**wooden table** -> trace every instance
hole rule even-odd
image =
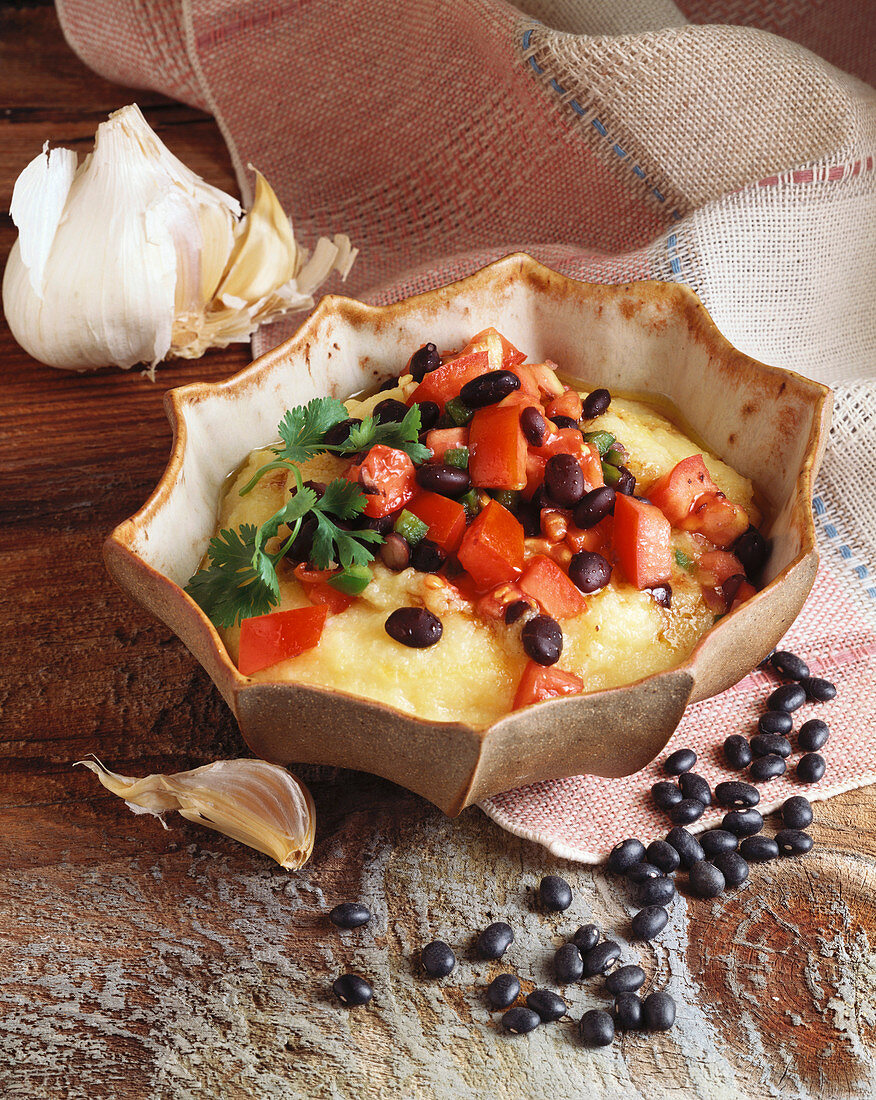
[[[473,1098],[874,1096],[876,789],[856,791],[817,808],[816,851],[805,859],[755,869],[750,887],[712,902],[677,902],[667,931],[654,946],[625,949],[680,1001],[678,1025],[668,1035],[628,1035],[601,1052],[582,1048],[571,1021],[545,1027],[525,1039],[503,1037],[485,1006],[483,988],[500,966],[473,961],[470,936],[492,919],[508,919],[518,933],[508,961],[528,983],[548,983],[553,946],[587,919],[622,934],[627,913],[617,883],[505,834],[473,808],[452,822],[415,796],[376,778],[327,768],[307,771],[319,812],[314,858],[301,873],[287,873],[241,845],[173,817],[166,832],[154,818],[135,817],[73,762],[91,751],[122,772],[174,771],[246,752],[235,723],[206,676],[180,643],[115,589],[101,565],[101,543],[112,527],[142,504],[161,473],[171,442],[161,403],[164,389],[196,379],[222,380],[248,362],[246,346],[161,368],[154,385],[136,371],[74,376],[42,367],[19,350],[5,325],[0,332],[2,367],[3,768],[0,774],[0,1095],[7,1097],[410,1097]],[[158,97],[115,87],[89,73],[64,44],[52,8],[0,9],[1,207],[7,211],[14,178],[47,137],[86,153],[95,127],[108,111],[136,98],[172,150],[215,185],[236,189],[220,132],[208,117]],[[530,901],[534,885],[549,872],[563,873],[575,887],[574,907],[561,917],[545,916]],[[369,1009],[343,1010],[329,994],[333,976],[351,966],[372,978],[376,998]],[[439,983],[417,974],[417,950],[435,936],[449,940],[461,958],[454,976]],[[329,907],[350,897],[367,901],[376,915],[367,929],[340,935],[326,920]],[[607,1000],[593,981],[570,992],[573,1018]],[[15,237],[11,219],[0,215],[0,246],[5,259]]]

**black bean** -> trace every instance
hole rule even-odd
[[[611,563],[602,555],[596,552],[582,550],[573,554],[568,566],[568,576],[581,592],[588,593],[595,592],[605,587],[610,581],[612,570]]]
[[[533,406],[527,406],[520,415],[520,426],[524,436],[529,444],[535,447],[541,447],[545,442],[548,435],[548,428],[545,419],[540,410]]]
[[[506,1009],[517,999],[521,989],[520,981],[516,975],[509,973],[502,973],[492,980],[487,989],[487,997],[491,1006],[496,1009]]]
[[[799,682],[803,688],[809,701],[818,702],[827,702],[833,699],[836,695],[836,688],[834,684],[826,679],[815,677],[806,677]]]
[[[798,683],[789,683],[779,687],[770,694],[767,700],[768,709],[781,710],[792,712],[798,709],[806,702],[806,690]]]
[[[687,830],[679,826],[670,830],[665,839],[679,853],[682,867],[688,869],[695,863],[704,859],[703,849],[695,837]]]
[[[673,899],[676,895],[676,888],[673,879],[668,876],[662,875],[633,885],[632,892],[637,905],[643,907],[651,905],[664,905]]]
[[[805,755],[800,759],[797,765],[796,770],[797,777],[803,782],[809,784],[818,783],[825,773],[826,765],[824,757],[817,753],[812,752]]]
[[[373,530],[385,537],[392,531],[394,520],[391,515],[380,517],[372,517],[361,515],[357,519],[356,524],[357,528],[364,529]]]
[[[443,627],[439,618],[425,608],[404,607],[392,612],[385,622],[385,630],[393,639],[406,646],[413,648],[424,648],[436,644],[442,636]]]
[[[447,561],[447,554],[435,542],[427,538],[423,538],[410,549],[410,565],[417,571],[423,573],[437,573]]]
[[[378,403],[374,408],[372,415],[380,423],[401,422],[409,411],[407,406],[402,402],[396,399],[388,398]]]
[[[820,719],[815,718],[809,720],[802,725],[798,733],[797,740],[799,748],[807,753],[820,749],[827,743],[830,734],[828,725]]]
[[[609,854],[607,865],[609,871],[618,874],[623,874],[637,863],[642,862],[645,858],[645,847],[638,839],[628,838],[616,844]]]
[[[559,429],[572,428],[580,430],[579,425],[573,418],[563,415],[556,415],[551,417],[553,424]]]
[[[581,952],[574,943],[566,943],[556,950],[554,957],[553,966],[556,981],[560,984],[566,984],[580,980],[583,973],[583,962]]]
[[[401,535],[395,532],[391,532],[385,536],[385,542],[380,546],[379,553],[381,561],[392,571],[399,572],[407,568],[410,563],[410,547],[406,539]]]
[[[539,894],[542,905],[550,911],[563,911],[569,908],[572,902],[572,891],[570,885],[560,876],[551,875],[542,878],[539,888]]]
[[[655,991],[644,999],[642,1008],[643,1022],[646,1029],[663,1031],[671,1029],[675,1023],[676,1015],[676,1006],[673,998],[664,991]]]
[[[685,798],[670,809],[668,815],[671,821],[677,825],[685,825],[693,823],[702,816],[706,808],[702,802],[698,799],[690,798]]]
[[[456,957],[453,951],[444,941],[436,940],[426,945],[422,950],[421,956],[423,967],[429,976],[438,978],[447,976],[452,972],[456,964]]]
[[[620,945],[614,941],[606,940],[599,944],[583,955],[583,977],[589,977],[608,972],[620,956],[621,952]]]
[[[786,772],[787,766],[783,757],[773,754],[757,757],[752,763],[749,769],[750,777],[756,782],[766,782],[779,777]]]
[[[685,798],[690,798],[698,800],[706,807],[712,804],[712,793],[709,785],[705,778],[697,773],[688,772],[681,775],[679,779],[679,786]]]
[[[308,560],[312,552],[313,542],[317,527],[316,516],[312,512],[305,516],[298,534],[287,553],[287,560],[297,562],[304,562]]]
[[[632,473],[626,466],[622,465],[618,467],[620,475],[614,487],[616,492],[622,494],[631,496],[635,494],[636,482],[635,476]]]
[[[655,866],[665,874],[669,874],[677,870],[680,865],[680,858],[677,851],[665,841],[656,840],[647,846],[646,853],[648,862]]]
[[[670,775],[678,775],[690,771],[695,765],[697,761],[697,755],[692,749],[679,749],[670,754],[664,762],[664,771]]]
[[[617,969],[609,974],[606,978],[605,987],[608,992],[616,995],[625,992],[635,992],[644,984],[646,976],[644,971],[638,965],[628,964]]]
[[[642,1002],[636,993],[620,993],[616,998],[611,1011],[616,1027],[626,1031],[639,1029],[642,1022]]]
[[[601,930],[598,925],[591,923],[579,927],[576,931],[571,941],[579,950],[583,954],[595,947],[599,941],[601,934]]]
[[[720,853],[735,850],[738,845],[738,839],[735,835],[724,829],[711,829],[700,834],[699,841],[707,858],[711,860]]]
[[[676,784],[669,781],[661,781],[654,784],[651,789],[651,793],[655,803],[658,807],[664,810],[668,810],[673,806],[682,801],[684,797],[680,789]]]
[[[659,868],[646,861],[642,861],[631,868],[626,872],[626,878],[632,883],[638,884],[660,876],[664,874]]]
[[[668,913],[665,908],[657,905],[652,905],[644,908],[634,915],[631,921],[631,928],[634,939],[649,941],[654,939],[661,932],[668,922]]]
[[[520,619],[524,614],[531,614],[534,610],[532,603],[524,599],[520,599],[508,604],[505,610],[504,620],[507,625],[512,625]]]
[[[734,851],[720,852],[714,859],[714,864],[725,878],[726,886],[730,888],[738,886],[748,878],[749,872],[748,864],[738,852]]]
[[[788,711],[780,710],[768,710],[759,718],[758,729],[763,734],[787,735],[793,727],[793,719]]]
[[[739,854],[749,863],[756,863],[765,862],[779,857],[779,847],[773,838],[761,834],[748,837],[742,840],[739,847]]]
[[[378,392],[383,392],[398,388],[398,378],[395,376],[390,376],[381,383],[378,388]]]
[[[806,828],[813,821],[813,812],[811,804],[803,795],[791,797],[785,801],[781,809],[783,822],[786,828],[797,830]]]
[[[724,816],[721,824],[721,828],[732,833],[738,837],[748,836],[760,832],[764,824],[762,815],[756,809],[748,808],[748,809],[731,811]]]
[[[731,607],[739,590],[746,579],[744,574],[741,573],[732,575],[720,586],[719,590],[727,606]]]
[[[426,374],[432,372],[441,366],[441,358],[434,343],[427,343],[413,354],[409,363],[409,370],[415,381],[421,382]]]
[[[750,784],[738,781],[729,781],[717,784],[714,792],[717,803],[730,808],[742,808],[756,806],[760,800],[760,794],[756,788]]]
[[[702,898],[711,898],[719,896],[725,888],[726,882],[722,873],[713,863],[702,861],[693,865],[689,873],[689,885],[692,893]]]
[[[769,545],[767,541],[757,528],[749,525],[749,529],[738,538],[733,546],[733,552],[745,569],[750,580],[756,578],[767,559],[769,551]]]
[[[519,377],[509,370],[494,370],[479,376],[466,383],[462,388],[459,395],[464,404],[471,408],[480,408],[496,404],[513,392],[519,389],[521,384]]]
[[[607,516],[613,513],[616,499],[616,491],[610,486],[601,486],[584,494],[575,509],[574,516],[575,525],[582,529],[590,529]]]
[[[442,463],[429,462],[418,467],[416,471],[416,478],[419,485],[424,489],[443,496],[452,497],[458,497],[467,491],[470,486],[470,476],[468,470]]]
[[[353,902],[345,902],[334,907],[329,914],[329,920],[338,927],[347,930],[360,927],[368,923],[371,916],[370,910],[364,904]]]
[[[575,457],[569,454],[555,454],[548,459],[544,471],[544,484],[550,500],[564,509],[574,507],[583,497],[585,486],[583,470]]]
[[[810,672],[808,665],[797,655],[788,651],[775,650],[768,659],[770,664],[783,678],[799,681],[809,676]]]
[[[581,1039],[586,1045],[599,1047],[611,1045],[615,1032],[614,1022],[609,1014],[603,1010],[593,1009],[584,1013],[580,1021],[579,1030]]]
[[[647,591],[658,605],[667,609],[671,609],[672,597],[672,587],[668,584],[661,584],[643,590]]]
[[[562,997],[554,991],[542,988],[538,988],[527,994],[526,1003],[529,1008],[537,1013],[543,1023],[554,1022],[568,1013],[568,1006]]]
[[[516,1006],[506,1011],[502,1018],[502,1024],[506,1031],[513,1034],[526,1034],[534,1030],[541,1022],[539,1015],[531,1009],[523,1006]]]
[[[332,985],[333,991],[338,999],[346,1006],[359,1006],[369,1003],[373,995],[373,990],[370,984],[358,974],[348,973],[337,978]]]
[[[786,856],[795,856],[808,853],[813,847],[813,838],[807,833],[798,829],[789,828],[780,831],[776,834],[775,841],[781,855]]]
[[[349,418],[337,423],[327,430],[323,438],[325,443],[333,446],[343,444],[354,427],[358,427],[361,423],[361,419],[357,418]]]
[[[753,755],[746,738],[738,734],[729,736],[724,742],[723,746],[725,759],[730,767],[737,770],[742,770],[750,764]]]
[[[480,932],[477,938],[476,946],[479,956],[484,959],[498,959],[502,957],[514,940],[514,933],[510,926],[503,922],[494,922]]]
[[[792,749],[790,741],[784,736],[777,734],[759,734],[752,737],[750,741],[751,747],[755,756],[777,755],[784,759],[791,755]]]
[[[537,615],[529,620],[522,629],[521,638],[524,650],[531,659],[542,666],[550,666],[557,662],[563,650],[563,635],[559,624],[552,618],[546,615]]]
[[[437,403],[428,400],[417,403],[420,415],[420,430],[425,431],[434,428],[441,416],[441,410]]]
[[[582,418],[589,420],[601,415],[608,409],[611,401],[611,394],[606,388],[599,388],[590,392],[583,401]]]

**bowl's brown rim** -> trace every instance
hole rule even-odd
[[[225,698],[233,697],[253,682],[233,665],[217,629],[195,601],[185,591],[143,559],[131,546],[136,532],[147,528],[150,519],[174,491],[184,462],[187,440],[185,409],[219,393],[225,393],[253,383],[321,323],[325,315],[340,310],[352,321],[383,316],[389,319],[417,310],[424,302],[452,298],[466,290],[508,275],[524,276],[532,283],[556,280],[574,287],[597,287],[609,296],[647,287],[664,297],[674,295],[694,320],[701,336],[725,352],[729,350],[760,370],[785,379],[789,378],[813,396],[814,413],[806,446],[806,456],[797,478],[794,511],[801,520],[802,539],[799,554],[751,600],[761,600],[816,549],[816,534],[812,508],[814,482],[826,442],[832,403],[831,389],[788,369],[768,365],[740,351],[723,336],[696,293],[684,284],[651,280],[617,284],[592,284],[557,273],[524,253],[512,253],[461,279],[387,305],[375,306],[336,294],[324,296],[294,334],[248,366],[219,382],[194,382],[165,392],[164,404],[173,434],[172,448],[164,472],[147,500],[133,515],[117,525],[104,542],[104,556],[108,563],[121,556],[155,581],[173,590],[207,632],[218,664],[227,676]],[[697,660],[707,637],[722,629],[733,616],[731,612],[706,632],[685,660],[670,671],[688,671],[695,681]],[[429,725],[433,723],[374,700],[368,702],[389,713]],[[309,685],[313,691],[329,696],[340,695],[359,698],[341,690]],[[621,688],[631,690],[666,673],[658,672],[625,685]],[[459,722],[459,729],[472,730],[484,738],[494,726],[472,727]],[[284,680],[259,682],[283,685]]]

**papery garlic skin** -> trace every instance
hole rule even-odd
[[[290,311],[314,306],[312,293],[333,269],[345,277],[357,253],[344,235],[320,239],[313,260],[296,244],[290,223],[268,183],[258,172],[254,207],[242,218],[238,200],[202,180],[171,153],[151,129],[136,104],[115,112],[97,130],[94,149],[77,168],[74,151],[47,148],[27,166],[16,181],[10,211],[19,232],[4,273],[2,293],[5,315],[16,340],[35,358],[52,366],[81,371],[115,364],[126,369],[143,362],[152,367],[167,357],[199,357],[206,349],[248,340],[256,329]],[[318,271],[312,264],[321,255]]]
[[[315,836],[315,807],[308,789],[284,768],[255,758],[218,761],[192,770],[169,775],[153,774],[140,779],[112,772],[95,759],[76,761],[93,771],[108,790],[124,799],[132,812],[160,815],[174,809],[188,820],[204,825],[268,855],[286,869],[298,869],[306,863],[312,852]]]

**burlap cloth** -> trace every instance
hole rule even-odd
[[[835,702],[806,708],[798,720],[817,713],[831,723],[827,776],[811,794],[819,798],[876,780],[874,661],[876,650],[876,380],[876,228],[874,224],[876,93],[864,81],[874,81],[874,7],[859,0],[686,0],[527,0],[522,5],[482,0],[56,0],[71,47],[93,68],[113,81],[158,90],[215,114],[229,145],[245,202],[251,198],[250,161],[273,183],[305,246],[322,234],[346,231],[362,252],[343,291],[378,304],[447,282],[518,248],[573,277],[605,282],[650,278],[684,282],[695,289],[730,342],[759,359],[804,373],[836,388],[835,422],[815,500],[822,561],[813,595],[785,641],[840,687]],[[507,793],[483,805],[502,826],[579,860],[597,859],[622,835],[657,836],[667,825],[650,807],[646,791],[660,771],[656,765],[624,781],[576,777]],[[771,678],[758,671],[718,698],[691,707],[672,744],[696,747],[707,778],[723,776],[716,747],[730,732],[751,732]],[[300,315],[260,332],[254,350],[261,354],[298,327]],[[768,807],[799,786],[782,778],[763,792]]]

